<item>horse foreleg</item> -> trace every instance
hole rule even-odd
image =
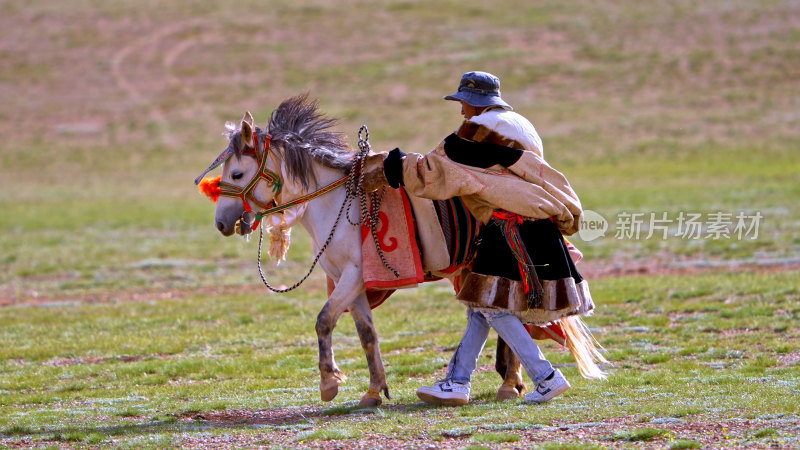
[[[518,398],[525,392],[526,386],[523,380],[521,363],[508,345],[502,339],[498,337],[497,346],[495,367],[497,371],[504,380],[497,393],[497,400],[506,400]]]
[[[319,367],[321,379],[320,384],[320,392],[322,401],[330,401],[334,399],[338,393],[338,386],[346,380],[346,376],[337,366],[334,359],[332,347],[332,332],[335,327],[339,317],[346,308],[342,305],[329,300],[319,313],[315,327],[318,338],[319,356]]]
[[[351,313],[363,348],[365,353],[370,374],[370,386],[367,392],[361,399],[359,406],[366,407],[374,407],[379,406],[382,402],[380,393],[383,392],[387,399],[391,398],[389,392],[379,346],[378,335],[374,326],[372,314],[367,299],[365,295],[359,295],[352,307]]]

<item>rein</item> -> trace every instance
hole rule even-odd
[[[276,213],[278,213],[309,201],[326,194],[331,191],[345,184],[349,180],[349,175],[347,175],[329,184],[318,190],[306,195],[299,197],[284,204],[268,208],[264,211],[255,213],[255,222],[253,226],[254,230],[263,217]]]
[[[262,283],[270,290],[277,293],[286,293],[299,287],[310,275],[324,252],[332,241],[336,229],[345,210],[350,210],[349,206],[355,197],[359,197],[361,208],[361,219],[355,222],[351,220],[348,212],[347,219],[353,226],[363,223],[370,227],[377,251],[385,267],[393,272],[395,276],[399,278],[399,272],[388,263],[380,246],[377,235],[378,214],[385,186],[380,195],[376,192],[371,193],[371,197],[374,214],[369,214],[367,203],[367,194],[362,188],[366,158],[370,150],[368,128],[364,125],[359,130],[359,151],[354,158],[349,174],[331,183],[316,191],[288,202],[283,205],[277,205],[264,211],[256,213],[252,229],[259,227],[259,239],[257,264]],[[271,286],[265,277],[262,266],[263,226],[259,226],[263,217],[280,212],[324,195],[343,185],[346,185],[346,194],[328,237],[317,253],[307,273],[298,281],[288,288],[281,289]],[[239,191],[234,191],[232,196],[243,198],[247,212],[251,212],[245,198],[253,199],[252,190],[261,178],[273,183],[273,191],[280,192],[280,176],[266,169],[266,160],[269,147],[269,136],[266,136],[263,155],[260,159],[260,167],[259,172],[247,186]],[[268,177],[274,174],[274,181]],[[262,206],[256,201],[257,205]]]

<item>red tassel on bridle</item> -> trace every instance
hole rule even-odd
[[[199,183],[198,188],[199,191],[207,196],[215,203],[216,203],[220,194],[220,189],[219,185],[221,181],[222,176],[221,175],[214,178],[205,178]]]

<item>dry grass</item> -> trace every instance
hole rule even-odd
[[[184,129],[171,131],[178,146],[202,126],[215,126],[247,107],[262,115],[282,99],[300,90],[312,90],[334,115],[344,115],[350,127],[368,116],[373,127],[393,136],[391,124],[420,116],[437,117],[453,109],[436,100],[452,88],[460,71],[480,65],[503,75],[508,97],[520,110],[534,114],[546,137],[552,128],[563,131],[600,127],[623,143],[679,131],[696,141],[753,139],[769,135],[797,138],[796,96],[786,94],[797,90],[795,72],[800,55],[796,49],[798,6],[790,2],[774,2],[754,8],[750,2],[639,4],[635,2],[610,4],[536,5],[512,1],[458,8],[455,2],[436,8],[413,1],[379,5],[354,2],[320,3],[314,6],[230,6],[187,2],[159,5],[26,4],[24,9],[7,2],[0,23],[5,31],[1,46],[3,134],[25,141],[52,137],[61,130],[61,139],[91,142],[97,138],[148,141],[147,123],[175,123]],[[420,133],[433,140],[443,131],[429,126]],[[578,107],[578,114],[565,122],[563,114]],[[663,119],[670,118],[671,125],[664,131]],[[70,135],[87,132],[89,138]]]

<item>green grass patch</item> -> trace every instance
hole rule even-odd
[[[480,443],[497,443],[516,442],[520,440],[520,436],[515,434],[509,433],[494,432],[492,433],[480,433],[472,436],[472,441]]]
[[[136,417],[141,415],[142,413],[139,409],[135,408],[126,408],[122,410],[117,412],[116,411],[116,415],[120,417]]]
[[[703,446],[702,444],[696,441],[680,439],[670,443],[669,448],[673,450],[690,449],[702,448]]]
[[[640,428],[638,429],[614,432],[611,440],[616,441],[627,441],[631,442],[650,441],[657,438],[668,436],[669,433],[663,430],[654,428]]]
[[[757,431],[753,436],[754,437],[758,439],[775,436],[779,435],[778,431],[774,428],[770,427],[769,428],[765,428]]]
[[[299,433],[295,436],[294,440],[301,443],[315,441],[327,441],[350,440],[361,438],[361,433],[357,431],[349,429],[332,429],[328,429],[309,431],[304,431]]]
[[[1,434],[8,435],[19,435],[32,434],[36,431],[33,428],[25,426],[19,425],[13,425],[13,426],[6,428],[2,430]]]
[[[642,362],[648,364],[655,364],[664,363],[670,360],[671,356],[668,354],[655,354],[651,355],[646,355],[642,357]]]
[[[99,433],[89,433],[83,440],[86,444],[91,445],[96,445],[100,444],[106,440],[105,436],[103,434]]]

